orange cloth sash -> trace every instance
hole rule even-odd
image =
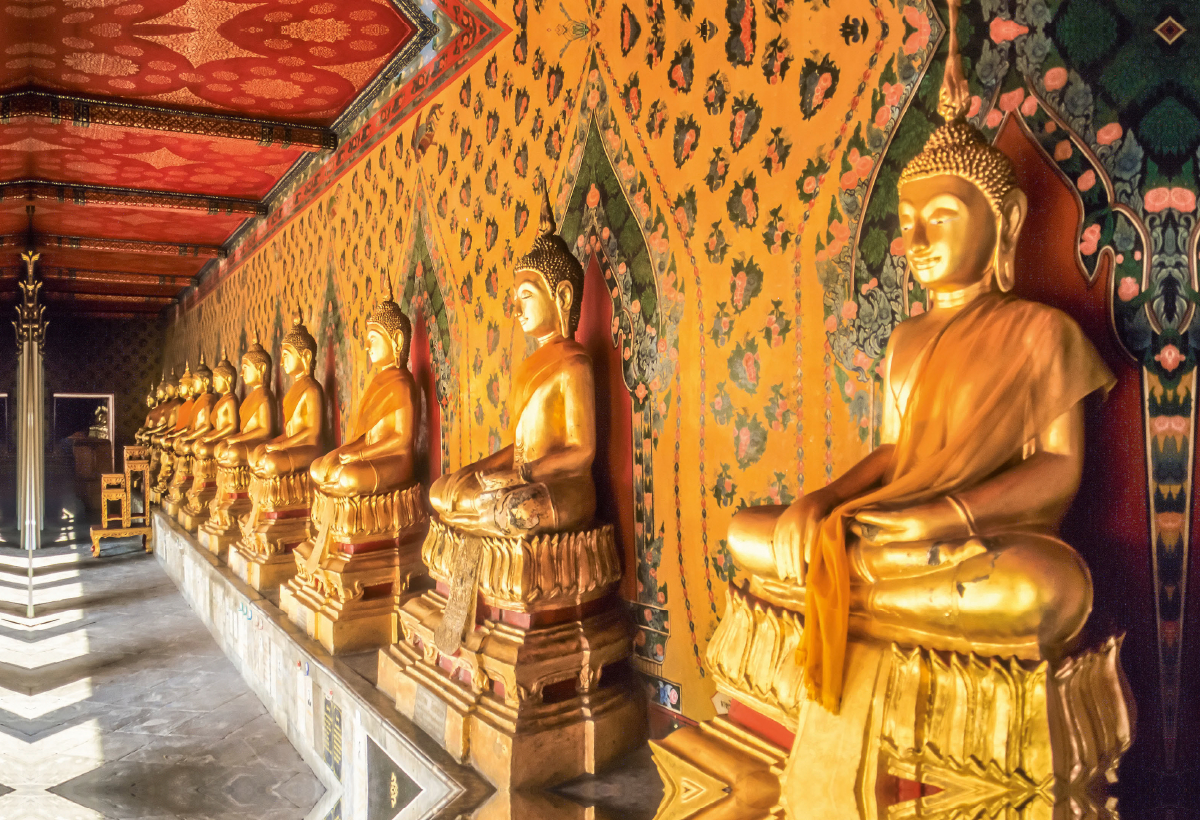
[[[914,506],[970,489],[995,474],[1048,425],[1096,389],[1109,389],[1116,381],[1078,325],[1058,309],[994,292],[979,297],[954,317],[926,352],[913,381],[889,470],[881,486],[838,506],[822,522],[806,577],[805,622],[800,655],[810,696],[835,714],[840,704],[849,618],[849,568],[846,553],[847,525],[858,511],[872,505]]]
[[[195,399],[187,399],[179,408],[177,412],[175,431],[181,431],[189,428],[193,419],[193,411]]]
[[[573,359],[578,358],[590,362],[590,357],[583,346],[574,340],[561,339],[547,344],[537,349],[518,366],[513,378],[509,404],[512,415],[512,434],[515,441],[517,427],[526,406],[536,391],[550,378],[562,371],[563,367]]]
[[[351,440],[361,437],[373,428],[382,418],[401,409],[408,397],[408,384],[399,367],[389,367],[381,370],[373,375],[359,403],[358,414]]]
[[[258,386],[249,393],[239,407],[239,429],[244,431],[246,425],[266,399],[266,391],[262,386]]]

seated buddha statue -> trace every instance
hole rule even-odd
[[[229,554],[230,569],[254,588],[265,592],[294,576],[297,567],[291,551],[306,539],[313,494],[308,468],[324,451],[325,393],[313,374],[318,345],[298,314],[281,344],[281,368],[293,380],[283,399],[283,432],[275,437],[272,423],[275,401],[268,388],[270,359],[257,343],[246,358],[257,371],[252,377],[262,383],[263,404],[258,409],[262,425],[254,439],[230,447],[223,457],[229,465],[245,463],[248,467],[248,513],[239,519],[240,538]],[[244,370],[245,378],[251,378],[250,370]]]
[[[234,469],[248,467],[251,453],[257,446],[273,436],[275,401],[269,382],[272,360],[256,337],[242,358],[242,379],[247,391],[246,396],[238,408],[239,430],[224,438],[215,448],[215,456],[219,467]]]
[[[293,380],[283,400],[284,431],[281,435],[257,446],[250,455],[249,462],[253,474],[266,479],[305,472],[313,460],[323,452],[321,445],[324,423],[324,390],[313,376],[317,347],[316,343],[298,314],[291,330],[282,339],[281,364],[284,374]]]
[[[180,376],[177,388],[178,404],[174,411],[174,419],[170,426],[160,435],[157,442],[161,456],[161,465],[155,490],[163,499],[165,506],[165,496],[174,477],[178,459],[175,449],[176,443],[190,431],[195,401],[195,395],[190,363],[185,362],[184,373]]]
[[[161,389],[157,391],[152,387],[148,392],[145,398],[145,402],[147,410],[143,423],[135,433],[135,442],[139,445],[146,445],[150,431],[154,429],[157,417],[155,411],[158,405],[161,401]]]
[[[239,412],[240,401],[235,391],[237,372],[223,352],[222,358],[212,370],[213,392],[215,399],[206,413],[209,423],[209,430],[191,442],[193,481],[187,492],[187,501],[180,515],[180,523],[190,531],[194,531],[207,520],[210,504],[217,491],[217,465],[215,453],[220,444],[230,435],[238,432],[240,423]]]
[[[1057,309],[1013,296],[1015,250],[1028,205],[1010,162],[965,119],[967,92],[956,57],[950,61],[939,107],[946,119],[899,177],[899,219],[909,268],[930,296],[931,308],[896,325],[885,352],[881,445],[826,487],[811,491],[789,506],[750,507],[735,516],[728,531],[728,546],[754,595],[804,612],[801,663],[810,695],[835,712],[841,696],[848,631],[911,646],[1052,661],[1070,651],[1092,608],[1092,584],[1085,562],[1055,532],[1079,486],[1083,461],[1084,398],[1113,385],[1114,378],[1076,323]]]
[[[212,371],[206,364],[202,353],[198,365],[191,374],[190,383],[192,402],[189,426],[173,440],[172,448],[175,456],[174,471],[168,491],[167,511],[172,515],[178,517],[183,507],[184,497],[193,480],[193,447],[198,440],[211,432],[213,421],[212,413],[217,397],[212,391]]]
[[[239,431],[240,423],[239,409],[240,401],[235,391],[237,379],[237,372],[224,354],[212,371],[213,390],[216,399],[210,411],[211,427],[208,433],[196,439],[192,447],[193,455],[199,460],[210,460],[215,458],[216,451],[227,438]]]
[[[316,489],[327,496],[342,497],[373,495],[408,486],[414,482],[415,433],[419,426],[421,405],[419,389],[408,368],[411,322],[393,300],[388,279],[384,276],[382,298],[368,316],[366,325],[368,358],[375,370],[360,399],[355,423],[347,442],[313,462],[309,472]]]
[[[1057,536],[1058,525],[1079,486],[1083,462],[1084,399],[1113,385],[1114,378],[1078,325],[1061,311],[1014,296],[1015,251],[1028,208],[1012,165],[965,117],[970,97],[958,54],[958,0],[949,0],[948,57],[938,109],[945,120],[898,176],[898,215],[908,270],[926,291],[928,309],[895,325],[884,353],[880,445],[832,482],[786,506],[751,506],[733,516],[726,543],[746,585],[730,585],[722,617],[707,647],[705,667],[718,691],[729,698],[727,712],[651,744],[665,785],[661,816],[684,816],[709,799],[783,809],[783,816],[813,818],[1052,815],[1065,806],[1093,805],[1129,745],[1132,726],[1119,659],[1120,637],[1090,644],[1081,635],[1092,606],[1092,581],[1082,557]],[[1039,271],[1040,276],[1077,275],[1073,269]]]
[[[366,319],[366,348],[374,370],[359,400],[356,416],[345,443],[313,461],[308,471],[314,493],[308,539],[295,548],[295,576],[281,591],[281,609],[332,653],[385,645],[391,633],[393,593],[407,589],[410,578],[423,573],[419,546],[428,524],[423,487],[415,480],[415,446],[422,405],[420,391],[407,366],[412,324],[394,300],[385,273],[380,298]]]
[[[237,429],[215,444],[213,452],[216,464],[216,485],[209,516],[200,529],[199,540],[215,554],[223,555],[240,534],[239,519],[251,510],[252,504],[248,494],[250,480],[249,461],[252,450],[275,433],[275,400],[268,383],[272,360],[256,338],[241,359],[242,377],[247,389],[246,397],[238,407]]]
[[[432,735],[457,760],[471,763],[498,788],[513,790],[556,783],[602,767],[643,737],[639,699],[620,683],[607,690],[598,681],[620,681],[632,650],[631,629],[615,590],[622,576],[614,526],[596,521],[597,502],[593,463],[597,448],[595,377],[589,353],[575,338],[583,307],[585,270],[557,232],[550,199],[544,199],[539,234],[529,252],[515,262],[512,297],[519,326],[537,348],[514,370],[508,407],[512,414],[511,443],[482,459],[436,479],[429,493],[433,512],[421,556],[436,587],[398,603],[394,641],[378,658],[377,687],[393,697],[401,714],[420,720],[430,694],[447,708],[443,730]],[[499,702],[505,711],[504,725],[491,728],[490,717]]]
[[[556,231],[547,203],[540,236],[529,254],[516,263],[514,293],[517,317],[523,332],[537,342],[537,350],[520,364],[513,375],[509,406],[514,420],[510,431],[513,443],[484,458],[435,480],[430,490],[430,503],[440,523],[477,535],[513,536],[580,529],[591,524],[596,510],[596,491],[591,469],[595,453],[595,399],[591,358],[574,337],[582,309],[583,269]]]
[[[180,389],[180,383],[176,380],[173,368],[170,375],[161,382],[159,388],[163,397],[158,407],[155,408],[157,414],[155,428],[148,436],[151,446],[161,449],[166,435],[170,434],[176,430],[178,418],[178,410],[184,402]]]

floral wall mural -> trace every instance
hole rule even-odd
[[[243,236],[237,248],[181,307],[168,334],[168,364],[262,333],[276,343],[294,310],[302,310],[328,350],[319,375],[335,388],[338,425],[351,411],[367,377],[362,324],[386,275],[427,328],[442,418],[441,467],[451,470],[500,446],[507,430],[510,375],[528,349],[511,314],[511,264],[534,240],[542,192],[548,189],[564,236],[586,264],[595,259],[612,300],[611,334],[633,408],[634,583],[626,587],[637,626],[638,666],[659,709],[677,720],[703,720],[719,708],[702,660],[729,582],[739,580],[723,538],[731,515],[745,504],[786,503],[830,479],[878,442],[882,354],[894,323],[925,309],[925,294],[908,278],[895,213],[898,173],[933,128],[944,26],[927,0],[626,0],[430,1],[462,31],[463,43],[429,63],[425,97],[384,101],[342,147],[295,189],[283,208]],[[1102,2],[1115,27],[1133,26],[1137,36],[1112,38],[1071,0],[983,0],[966,8],[960,25],[974,95],[972,116],[991,136],[1015,118],[1070,184],[1080,207],[1077,274],[1110,289],[1114,332],[1145,372],[1153,475],[1185,473],[1183,485],[1160,480],[1151,494],[1160,578],[1176,572],[1186,545],[1194,387],[1195,197],[1200,118],[1186,119],[1149,79],[1132,88],[1109,80],[1106,65],[1139,65],[1165,41],[1149,11]],[[1178,664],[1177,641],[1164,643],[1164,674]]]

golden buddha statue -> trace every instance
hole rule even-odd
[[[143,423],[135,433],[135,443],[140,446],[145,446],[148,442],[148,436],[151,430],[155,427],[156,419],[155,411],[161,400],[162,390],[156,391],[152,385],[144,400],[147,407],[147,413],[144,419]]]
[[[229,546],[240,538],[239,519],[249,513],[252,505],[249,495],[249,462],[252,451],[275,434],[275,398],[270,386],[271,358],[255,337],[241,361],[241,373],[247,392],[238,409],[238,430],[226,437],[214,447],[214,455],[217,465],[216,496],[211,502],[209,519],[200,527],[199,540],[217,555],[226,555]]]
[[[187,429],[175,439],[172,447],[175,455],[173,474],[164,506],[168,513],[178,520],[183,509],[185,496],[194,479],[193,471],[193,449],[196,442],[211,432],[213,424],[212,411],[218,397],[212,392],[212,372],[201,353],[197,368],[192,372],[190,381],[192,398],[191,421]]]
[[[281,609],[332,652],[349,651],[387,644],[391,631],[393,595],[407,589],[410,579],[423,574],[419,548],[428,522],[423,490],[414,480],[415,442],[422,407],[420,391],[408,369],[411,323],[392,298],[390,283],[384,274],[380,299],[366,319],[367,354],[375,369],[361,397],[349,441],[312,462],[308,472],[315,492],[309,529],[310,539],[295,548],[296,575],[281,591]]]
[[[308,468],[315,459],[324,453],[325,402],[323,389],[313,375],[318,345],[298,314],[281,344],[281,368],[292,381],[283,399],[284,428],[280,435],[230,453],[229,460],[245,458],[249,476],[249,513],[239,521],[241,536],[229,557],[231,569],[260,592],[275,588],[294,574],[296,565],[291,551],[307,538],[308,521],[313,497]],[[254,354],[256,363],[266,371],[270,366],[270,358],[263,352]],[[269,397],[270,411],[259,410],[274,417],[274,398]],[[263,375],[264,385],[270,380]]]
[[[185,361],[185,367],[177,386],[177,404],[173,410],[172,421],[166,430],[160,435],[155,443],[160,453],[161,463],[154,491],[157,498],[167,510],[167,494],[174,476],[176,465],[176,457],[174,449],[176,441],[188,432],[192,421],[194,402],[192,375],[189,363]]]
[[[216,399],[208,413],[210,424],[209,432],[193,440],[191,447],[193,482],[186,495],[186,502],[180,513],[179,519],[182,526],[190,532],[196,532],[200,525],[206,521],[210,512],[210,505],[217,493],[217,470],[216,451],[225,440],[240,430],[239,399],[236,393],[237,372],[223,350],[221,359],[212,370],[213,391]]]
[[[446,705],[446,721],[431,733],[458,761],[468,760],[499,788],[548,785],[594,770],[639,741],[643,718],[637,699],[623,687],[597,688],[602,669],[626,664],[631,650],[629,626],[614,591],[620,579],[620,564],[612,525],[597,525],[593,461],[596,450],[595,389],[591,358],[574,337],[582,310],[584,270],[556,229],[549,198],[544,203],[540,235],[529,253],[515,263],[514,301],[522,330],[538,347],[515,371],[510,398],[513,444],[435,481],[429,493],[434,515],[421,554],[438,587],[399,603],[393,645],[380,654],[378,684],[410,718],[420,711],[417,692],[431,692]]]
[[[655,758],[674,784],[689,776],[680,764],[722,759],[717,734],[744,740],[730,725],[750,726],[750,710],[796,734],[783,787],[784,803],[796,817],[847,817],[878,800],[877,783],[891,776],[939,787],[942,807],[981,801],[994,774],[1003,773],[993,808],[1022,805],[1031,796],[1012,785],[1071,773],[1060,785],[1071,788],[1114,768],[1130,737],[1114,641],[1096,651],[1079,645],[1092,603],[1091,577],[1082,558],[1055,533],[1079,486],[1083,462],[1084,398],[1112,387],[1115,379],[1077,324],[1058,310],[1013,296],[1015,250],[1028,205],[1010,162],[965,119],[968,93],[957,54],[956,8],[952,3],[950,58],[938,108],[946,120],[899,176],[899,218],[909,269],[930,295],[931,309],[896,325],[885,352],[881,444],[829,485],[807,493],[790,506],[754,506],[735,514],[728,531],[729,549],[749,584],[730,590],[726,612],[708,647],[707,660],[718,688],[737,704],[715,731],[690,731],[658,747]],[[1063,708],[1085,708],[1103,719],[1088,727],[1050,717]],[[950,783],[944,778],[973,755],[981,767]],[[1069,760],[1083,746],[1098,753],[1089,760]],[[952,695],[956,685],[978,693],[979,700]],[[822,707],[801,708],[806,695]],[[1083,742],[1071,732],[1095,733]],[[1009,708],[989,708],[988,698]]]

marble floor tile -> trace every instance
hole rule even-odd
[[[0,820],[104,820],[187,820],[247,818],[299,820],[308,816],[325,790],[152,557],[139,551],[106,550],[106,557],[94,560],[86,549],[56,548],[41,551],[35,559],[33,619],[21,604],[27,573],[16,570],[25,554],[0,546],[0,624]]]

